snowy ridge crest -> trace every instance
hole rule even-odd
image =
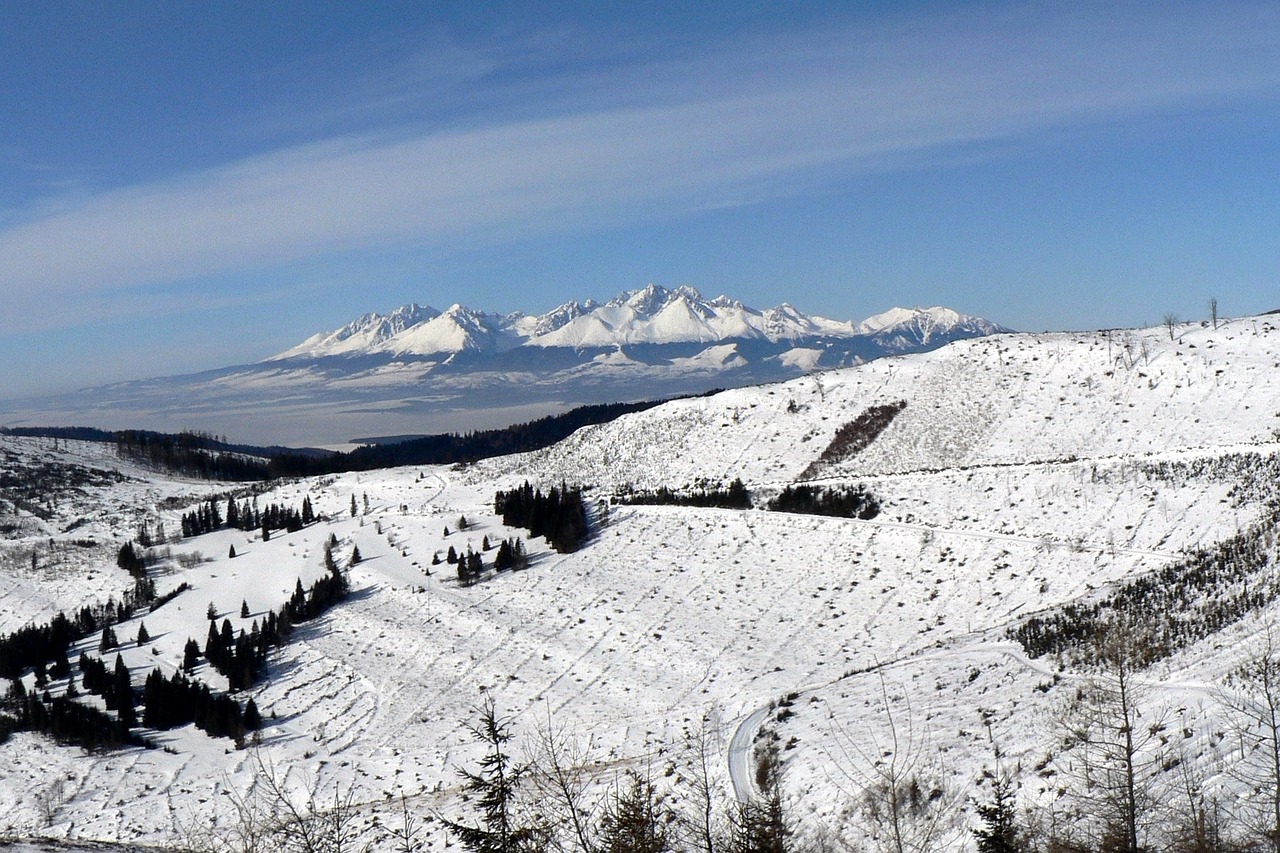
[[[787,303],[760,311],[724,294],[708,300],[691,286],[668,289],[652,283],[645,288],[624,292],[604,304],[592,300],[567,302],[542,315],[484,313],[456,304],[443,312],[412,303],[384,316],[372,312],[335,331],[319,333],[267,361],[376,354],[425,356],[466,352],[499,353],[523,346],[545,348],[610,348],[634,344],[717,343],[741,340],[796,343],[818,339],[875,338],[888,349],[903,349],[932,343],[937,340],[993,334],[1010,330],[984,319],[964,315],[947,308],[894,308],[858,323],[805,314]]]

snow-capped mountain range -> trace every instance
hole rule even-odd
[[[804,314],[787,303],[760,311],[724,295],[708,300],[692,287],[682,286],[671,290],[652,284],[643,289],[625,292],[606,303],[570,301],[542,315],[487,313],[456,304],[442,311],[412,303],[383,316],[372,312],[338,329],[317,334],[268,360],[275,361],[303,358],[382,354],[397,356],[422,356],[465,352],[500,353],[520,346],[582,349],[626,346],[751,341],[797,344],[811,339],[874,337],[897,340],[903,349],[915,349],[939,339],[951,340],[1009,331],[981,318],[966,316],[947,308],[895,308],[857,323]]]
[[[264,361],[190,375],[125,382],[53,397],[0,402],[0,424],[10,426],[74,423],[110,428],[197,429],[251,443],[340,446],[354,438],[437,433],[504,426],[587,404],[659,399],[790,379],[815,370],[852,366],[884,356],[935,349],[950,342],[1009,331],[994,323],[945,308],[895,308],[860,322],[839,321],[806,314],[787,304],[759,311],[725,295],[706,300],[692,287],[667,288],[651,285],[604,302],[568,302],[542,315],[488,313],[456,304],[443,311],[412,303],[385,314],[369,313],[336,330],[319,333]]]
[[[1057,819],[1097,850],[1112,814],[1098,775],[1137,766],[1149,808],[1141,849],[1181,850],[1187,789],[1221,806],[1216,819],[1245,839],[1270,799],[1256,793],[1273,756],[1250,709],[1262,707],[1248,672],[1274,658],[1280,548],[1280,318],[1269,315],[1130,330],[1002,335],[777,383],[675,401],[582,430],[546,449],[462,466],[410,466],[277,481],[235,492],[263,507],[314,505],[314,523],[270,534],[227,526],[178,538],[182,517],[211,500],[224,507],[232,485],[171,476],[102,444],[0,435],[0,635],[133,591],[136,578],[117,566],[119,545],[146,530],[162,542],[144,552],[161,601],[114,624],[115,649],[94,631],[72,642],[65,674],[43,664],[22,668],[22,691],[107,707],[83,686],[81,657],[124,671],[143,704],[138,731],[158,747],[87,751],[26,730],[0,741],[0,835],[192,849],[192,826],[235,839],[246,815],[267,814],[254,794],[283,779],[299,803],[340,803],[361,849],[393,850],[401,813],[418,817],[423,850],[458,844],[431,815],[471,821],[477,799],[458,782],[486,753],[469,732],[478,703],[491,699],[512,728],[512,755],[538,755],[554,730],[590,804],[615,791],[621,773],[649,773],[681,817],[703,814],[694,786],[708,779],[719,809],[754,793],[753,744],[778,744],[798,850],[833,838],[849,849],[875,849],[884,828],[867,804],[889,759],[919,779],[942,850],[970,852],[997,774],[1007,774],[1020,821]],[[252,632],[297,589],[326,576],[329,557],[347,573],[353,594],[270,650],[261,679],[230,696],[260,709],[264,728],[241,749],[188,723],[161,730],[146,722],[146,679],[183,671],[221,695],[231,683],[203,654],[186,664],[186,640],[206,637],[211,609],[227,630]],[[578,552],[562,553],[495,511],[495,494],[527,481],[545,490],[563,483],[585,485],[593,533]],[[1093,697],[1117,680],[1091,644],[1108,625],[1136,626],[1133,720],[1101,729]],[[880,504],[872,518],[778,511],[772,500],[793,487],[866,489]],[[738,479],[750,494],[751,508],[629,504],[614,499],[665,487],[684,493]],[[498,572],[493,542],[522,540],[531,561],[524,570]],[[483,578],[469,586],[446,560],[449,550],[482,554]],[[523,803],[542,807],[548,788],[521,787]],[[1095,750],[1097,744],[1133,743],[1132,752]]]

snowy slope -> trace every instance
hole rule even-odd
[[[174,543],[160,585],[194,587],[145,619],[154,642],[122,653],[138,683],[152,665],[177,667],[186,636],[202,637],[209,603],[239,628],[242,599],[256,616],[320,572],[323,542],[334,535],[344,558],[357,545],[365,559],[350,570],[355,593],[272,657],[270,676],[250,693],[269,719],[259,754],[302,784],[354,789],[368,823],[402,793],[419,813],[459,813],[456,766],[477,756],[463,725],[482,695],[493,696],[525,743],[549,717],[586,741],[608,774],[628,765],[661,773],[679,758],[686,731],[708,724],[719,739],[718,779],[726,783],[729,742],[767,720],[786,746],[787,789],[805,832],[833,831],[856,844],[855,807],[866,772],[860,761],[886,739],[884,700],[928,739],[930,760],[958,791],[980,798],[995,736],[1024,771],[1023,797],[1052,796],[1052,783],[1032,771],[1056,748],[1047,721],[1078,674],[1027,656],[1003,631],[1031,613],[1098,595],[1114,583],[1170,565],[1265,518],[1275,484],[1254,479],[1280,452],[1280,334],[1266,317],[1204,327],[1084,334],[1000,336],[782,383],[674,403],[581,431],[552,449],[461,468],[406,468],[279,484],[258,499],[295,504],[306,494],[325,519],[299,532],[270,538],[228,530]],[[190,728],[157,736],[173,749],[92,756],[25,734],[0,747],[0,832],[108,839],[170,840],[190,821],[227,820],[215,790],[248,790],[256,759]],[[597,533],[577,554],[559,555],[534,540],[532,567],[464,589],[432,555],[513,535],[492,512],[493,493],[527,479],[547,485],[565,481],[591,484]],[[120,507],[120,521],[93,520],[92,534],[104,540],[126,533],[141,512],[172,527],[184,507],[166,497],[201,497],[212,489],[124,466],[86,445],[3,439],[0,447],[30,463],[81,459],[129,478],[56,503],[48,520],[17,512],[6,553],[20,554],[99,503]],[[614,488],[743,479],[760,501],[807,472],[825,483],[863,483],[884,502],[881,515],[867,521],[737,510],[607,505]],[[1260,624],[1246,619],[1143,674],[1161,701],[1176,709],[1209,767],[1223,676],[1257,640]],[[43,574],[6,562],[0,631],[76,602],[75,578],[95,574],[83,596],[108,595],[129,579],[94,551]],[[906,406],[860,454],[813,467],[839,428],[872,406],[906,400]],[[55,775],[68,780],[48,826],[40,805]],[[794,692],[786,716],[769,705]],[[137,621],[117,629],[122,639],[136,635]]]
[[[872,406],[905,401],[907,405],[872,446],[852,459],[824,468],[832,477],[1138,454],[1272,441],[1280,427],[1280,332],[1268,318],[1238,320],[1215,331],[1195,325],[1179,328],[1176,341],[1161,330],[999,336],[955,343],[936,352],[877,360],[856,369],[824,372],[774,385],[733,390],[708,398],[684,400],[581,431],[561,444],[525,458],[491,461],[480,466],[487,474],[526,468],[545,472],[549,480],[576,479],[610,487],[629,482],[642,487],[691,483],[703,476],[726,481],[738,475],[749,482],[784,482],[796,479],[833,438],[838,428]]]
[[[415,326],[429,322],[441,314],[434,309],[411,303],[396,310],[384,317],[375,313],[370,313],[333,332],[319,333],[277,356],[278,359],[332,355],[347,355],[374,350],[392,338]]]

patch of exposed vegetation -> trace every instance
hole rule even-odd
[[[820,456],[805,469],[800,476],[800,480],[814,479],[826,467],[853,457],[871,445],[907,405],[905,399],[897,402],[872,406],[839,428],[832,440]]]

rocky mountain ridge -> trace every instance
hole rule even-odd
[[[761,311],[724,295],[708,300],[690,286],[668,289],[652,284],[642,289],[626,292],[605,303],[569,301],[542,315],[486,313],[456,303],[443,311],[410,303],[386,315],[369,313],[336,330],[319,333],[266,361],[365,355],[422,356],[456,353],[497,354],[522,346],[577,349],[685,343],[716,343],[737,340],[800,343],[811,339],[873,337],[896,341],[906,350],[938,338],[954,339],[1010,331],[996,323],[940,307],[894,308],[858,323],[805,314],[787,303]]]
[[[501,427],[586,405],[660,399],[790,379],[815,371],[856,365],[886,356],[935,349],[953,341],[1009,331],[1000,325],[945,308],[895,308],[857,323],[806,314],[786,303],[759,311],[725,295],[708,300],[691,287],[667,288],[651,285],[604,302],[571,300],[542,315],[489,313],[456,304],[443,311],[411,302],[385,315],[370,312],[337,329],[320,333],[266,360],[191,374],[123,382],[55,396],[0,402],[0,426],[83,424],[108,429],[198,430],[248,443],[343,447],[354,437],[429,434]]]

